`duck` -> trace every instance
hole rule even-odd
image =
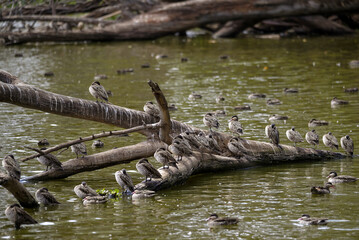
[[[59,204],[61,203],[57,201],[53,195],[49,192],[47,188],[43,187],[43,188],[38,189],[35,194],[35,196],[38,202],[42,203],[44,205],[54,205]]]
[[[147,101],[149,102],[146,102],[143,108],[144,112],[154,117],[158,118],[160,115],[160,110],[158,106],[151,101]]]
[[[179,141],[180,143],[185,145],[187,148],[191,150],[192,148],[192,147],[189,141],[187,141],[187,137],[186,139],[185,134],[182,133],[178,135],[173,138],[172,143],[175,141]]]
[[[235,105],[234,110],[241,111],[247,110],[251,110],[251,109],[250,105],[238,105],[240,106],[236,106]]]
[[[240,141],[238,137],[234,137],[232,138],[231,138],[227,145],[228,148],[230,152],[236,156],[242,156],[243,154],[241,148],[240,142],[238,141]]]
[[[318,186],[313,186],[311,189],[311,193],[314,194],[329,194],[330,192],[330,188],[334,187],[334,186],[331,182],[327,182],[324,187]]]
[[[239,119],[237,115],[235,115],[227,122],[229,122],[228,124],[229,130],[233,133],[238,135],[239,137],[242,133],[243,135],[243,129],[242,124],[238,121]]]
[[[133,193],[132,195],[132,199],[134,200],[138,199],[147,198],[155,196],[155,191],[149,190],[140,190],[136,189]]]
[[[201,132],[198,133],[197,138],[201,145],[205,147],[205,148],[209,148],[209,143],[205,133],[201,131]]]
[[[339,145],[337,140],[335,136],[330,132],[329,131],[327,135],[326,133],[323,137],[323,141],[324,145],[331,148],[331,149],[336,148],[337,150]]]
[[[218,129],[220,125],[217,119],[214,115],[215,114],[208,112],[210,113],[206,113],[203,118],[203,122],[208,128],[209,126],[211,133],[212,131],[212,127],[216,128]]]
[[[84,180],[82,183],[74,187],[74,191],[77,196],[82,199],[83,199],[88,196],[98,196],[98,193],[93,189],[89,186],[87,184]]]
[[[235,217],[220,217],[216,214],[214,213],[210,215],[210,216],[207,220],[207,225],[210,227],[218,226],[223,225],[234,225],[238,223],[239,221],[239,219]]]
[[[229,56],[227,55],[222,55],[219,57],[221,60],[225,60],[229,58]]]
[[[267,105],[279,105],[283,103],[278,99],[268,99],[266,102]]]
[[[37,144],[39,147],[46,146],[50,145],[49,141],[45,138],[40,140],[39,140]]]
[[[334,171],[332,171],[332,173],[331,171],[327,177],[328,178],[328,182],[334,183],[338,183],[353,182],[357,181],[357,178],[351,176],[343,175],[338,176],[336,172]]]
[[[94,97],[96,98],[96,102],[98,102],[98,99],[105,101],[107,104],[108,102],[108,96],[107,92],[103,86],[101,85],[99,81],[95,81],[90,85],[89,90],[90,94]]]
[[[350,104],[348,103],[350,102],[343,100],[341,100],[336,97],[334,97],[331,101],[331,106],[344,105]]]
[[[283,91],[285,93],[298,93],[299,92],[297,88],[284,88]]]
[[[124,191],[122,192],[134,192],[134,185],[131,177],[127,172],[125,169],[121,169],[123,170],[117,171],[115,173],[115,178],[117,182],[121,187]]]
[[[327,121],[323,120],[311,119],[308,123],[308,127],[314,127],[321,126],[325,126],[329,124]]]
[[[214,112],[212,113],[217,117],[226,116],[226,114],[225,110],[217,110]]]
[[[306,133],[305,138],[307,142],[315,147],[315,146],[319,144],[319,136],[314,129]]]
[[[168,107],[169,112],[170,111],[174,111],[178,110],[178,109],[175,104],[169,104]]]
[[[177,161],[181,161],[183,156],[188,156],[192,154],[192,152],[189,146],[182,141],[174,139],[169,147],[169,149],[173,154],[177,155]]]
[[[354,93],[358,92],[358,88],[356,87],[354,88],[346,88],[345,87],[344,92],[350,93]]]
[[[150,64],[148,63],[144,63],[146,64],[142,64],[141,67],[142,68],[150,68]]]
[[[269,121],[277,121],[284,120],[284,121],[288,120],[288,116],[283,115],[273,114],[273,115],[269,117]]]
[[[266,95],[261,93],[253,93],[249,95],[248,98],[249,99],[264,98],[266,97]]]
[[[195,92],[193,92],[189,95],[188,99],[190,100],[201,99],[202,97],[202,95]]]
[[[96,140],[92,143],[92,147],[95,148],[100,148],[104,147],[104,143],[100,140]]]
[[[99,80],[108,79],[107,75],[105,74],[100,74],[95,76],[94,75],[94,80]]]
[[[169,163],[172,162],[176,163],[176,161],[173,157],[169,151],[168,151],[163,147],[159,148],[158,148],[154,154],[154,158],[160,163],[163,165],[163,169],[169,168]],[[175,165],[174,165],[174,166],[178,167]]]
[[[84,205],[97,204],[103,204],[107,202],[108,201],[108,197],[106,196],[87,196],[83,199],[83,203]]]
[[[218,103],[222,103],[226,100],[225,99],[222,95],[218,95],[215,100],[216,100],[217,105]]]
[[[293,126],[291,129],[286,131],[286,135],[289,140],[293,142],[294,142],[294,146],[296,146],[296,143],[299,142],[303,142],[303,138],[302,137],[298,131],[297,132]]]
[[[30,224],[37,224],[38,222],[23,209],[21,208],[19,204],[15,203],[7,207],[5,211],[5,214],[10,221],[15,224],[15,228],[19,230],[21,225]]]
[[[78,158],[79,154],[80,156],[81,154],[83,159],[86,154],[87,156],[87,150],[86,145],[82,142],[77,144],[71,145],[71,151],[75,153],[76,154],[76,158]]]
[[[340,139],[341,147],[351,156],[353,156],[354,149],[354,145],[353,140],[349,137],[351,136],[347,135],[345,136]]]
[[[37,157],[38,162],[46,166],[46,170],[44,171],[48,171],[48,170],[50,166],[50,169],[54,168],[55,169],[62,169],[62,164],[58,159],[57,157],[50,153],[43,155]],[[41,148],[42,151],[46,150],[48,148]]]
[[[184,57],[182,57],[181,60],[181,62],[188,62],[188,58]]]
[[[208,134],[210,135],[206,136],[208,140],[209,146],[210,149],[218,154],[222,151],[221,150],[220,146],[219,146],[217,141],[213,136],[212,134]]]
[[[161,178],[162,180],[162,176],[158,170],[152,166],[152,164],[145,158],[144,158],[137,162],[136,167],[139,173],[145,176],[145,180],[147,183],[147,180],[151,181],[152,178]]]
[[[54,76],[54,72],[50,71],[44,73],[44,77],[53,77]]]
[[[325,225],[329,222],[326,221],[329,219],[321,218],[311,218],[310,215],[304,214],[303,214],[301,218],[298,219],[300,224],[305,225]]]
[[[3,167],[6,171],[9,176],[19,181],[21,176],[21,171],[19,162],[18,162],[12,154],[5,156],[2,162],[2,165]]]
[[[276,126],[274,125],[276,124],[270,124],[272,125],[267,125],[265,128],[265,132],[266,136],[270,139],[273,144],[278,146],[279,144],[279,133]]]
[[[195,132],[187,130],[187,131],[184,132],[180,134],[189,144],[192,148],[199,149],[201,146],[201,144],[198,139],[195,133]]]

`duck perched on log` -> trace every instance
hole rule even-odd
[[[83,181],[82,183],[74,187],[74,191],[77,196],[82,199],[83,199],[88,196],[98,196],[97,192],[89,186],[88,186],[86,182]]]
[[[149,102],[146,102],[143,108],[145,113],[146,113],[154,117],[158,118],[160,114],[160,111],[158,106],[151,101],[147,101]]]
[[[243,129],[242,125],[239,121],[239,119],[237,115],[234,115],[229,121],[228,126],[230,131],[233,133],[237,134],[239,137],[242,133],[243,135]]]
[[[211,214],[209,218],[207,220],[207,225],[210,227],[225,225],[234,225],[238,223],[239,221],[239,219],[235,217],[219,217],[217,214],[213,213],[215,214]]]
[[[311,189],[311,193],[314,194],[329,194],[330,192],[330,188],[334,187],[334,186],[331,182],[327,182],[324,187],[318,186],[313,186]]]
[[[351,136],[347,135],[345,136],[340,139],[341,147],[351,156],[353,156],[354,149],[354,145],[353,140],[349,137]]]
[[[150,182],[152,178],[162,178],[162,176],[158,170],[152,166],[152,165],[148,160],[144,158],[137,162],[136,167],[139,173],[145,176],[145,181],[147,181],[149,179]]]
[[[165,149],[166,148],[160,147],[162,148],[158,148],[154,154],[154,158],[160,163],[162,164],[164,169],[167,168],[168,170],[169,166],[170,161],[171,162],[176,163],[176,161],[173,157],[170,152]],[[177,167],[175,163],[174,166],[176,166]]]
[[[103,100],[108,103],[108,96],[107,92],[103,86],[101,85],[99,81],[95,81],[90,85],[89,90],[90,94],[94,97],[96,98],[96,102],[98,102],[98,99]]]
[[[291,129],[286,131],[286,135],[289,140],[293,142],[294,142],[294,146],[296,146],[296,143],[301,142],[303,142],[303,139],[301,135],[298,131],[297,132],[293,126]]]
[[[319,136],[314,129],[313,130],[306,133],[305,138],[307,142],[315,147],[315,146],[319,144]]]
[[[71,145],[71,151],[75,153],[76,155],[76,157],[77,159],[79,155],[82,155],[83,158],[86,154],[87,156],[87,150],[86,145],[82,142],[77,144]]]
[[[276,127],[275,124],[270,124],[272,125],[267,125],[265,128],[265,132],[266,136],[270,139],[273,144],[278,146],[279,144],[279,132]]]
[[[8,175],[18,180],[19,181],[21,176],[21,172],[20,165],[13,155],[8,155],[6,156],[5,156],[2,162],[2,165],[3,167],[6,171]]]
[[[210,113],[206,113],[203,118],[203,122],[208,128],[209,126],[211,133],[212,131],[212,127],[216,128],[218,129],[220,125],[217,119],[213,113],[209,112]]]
[[[328,134],[323,135],[323,141],[324,145],[332,149],[334,148],[338,149],[338,142],[335,136],[330,132],[328,132]]]
[[[51,170],[51,168],[63,169],[62,168],[62,164],[58,159],[57,157],[50,153],[43,155],[37,157],[37,159],[41,164],[46,166],[46,170],[44,171],[48,171],[49,166]],[[42,151],[48,149],[46,148],[41,148]]]
[[[336,172],[334,171],[332,171],[332,173],[331,171],[327,177],[328,178],[328,182],[333,183],[340,183],[353,182],[357,181],[357,178],[351,176],[343,175],[338,176]]]

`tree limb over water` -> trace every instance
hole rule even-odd
[[[359,0],[349,0],[345,1],[337,0],[294,0],[290,1],[274,0],[224,0],[220,1],[214,0],[193,0],[189,1],[161,5],[148,12],[136,16],[124,22],[116,21],[113,23],[102,27],[61,31],[54,29],[47,31],[28,31],[19,33],[11,32],[0,33],[0,38],[3,38],[6,44],[15,44],[27,42],[44,41],[103,41],[118,40],[151,39],[167,35],[212,23],[223,23],[228,21],[243,20],[241,24],[234,24],[234,29],[241,29],[249,24],[254,24],[251,20],[256,21],[264,19],[268,19],[284,17],[293,17],[324,14],[336,14],[357,12],[359,9]],[[316,26],[306,18],[305,24]],[[233,35],[228,29],[224,35]],[[329,29],[339,27],[333,24]],[[222,36],[218,32],[217,37]]]

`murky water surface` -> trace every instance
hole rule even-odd
[[[337,139],[349,133],[355,141],[355,145],[359,147],[359,95],[344,93],[343,87],[359,87],[359,69],[349,68],[348,61],[359,58],[359,38],[352,37],[269,40],[253,39],[225,40],[214,40],[206,38],[184,39],[173,37],[144,42],[57,44],[37,44],[0,48],[0,68],[16,75],[24,82],[43,89],[70,96],[93,99],[87,89],[97,74],[106,74],[109,78],[101,81],[102,85],[114,92],[111,103],[140,110],[146,101],[155,100],[146,82],[149,78],[159,83],[169,103],[175,103],[180,110],[171,113],[172,118],[203,128],[202,117],[205,112],[225,109],[228,115],[220,118],[220,131],[227,131],[227,119],[237,113],[245,129],[245,138],[266,141],[263,128],[269,123],[268,117],[273,114],[282,114],[290,116],[287,122],[278,122],[282,143],[289,144],[284,132],[294,125],[303,136],[308,129],[307,123],[312,118],[329,120],[329,126],[316,128],[320,136],[331,130]],[[5,189],[0,188],[0,234],[3,239],[90,239],[117,239],[121,237],[144,239],[299,239],[359,239],[359,192],[358,183],[338,185],[329,196],[311,196],[310,186],[323,184],[328,173],[333,169],[339,173],[359,177],[359,158],[341,160],[282,164],[193,176],[184,185],[158,192],[156,197],[137,202],[125,199],[113,200],[104,205],[85,207],[73,192],[73,187],[84,180],[95,189],[118,187],[114,177],[115,170],[127,168],[136,184],[144,178],[135,171],[135,162],[77,175],[62,180],[24,184],[33,194],[39,187],[47,187],[62,204],[54,208],[42,208],[27,211],[41,224],[26,226],[16,232],[3,213],[7,205],[16,201]],[[53,145],[79,137],[115,128],[108,125],[53,115],[0,102],[1,157],[12,153],[18,158],[32,154],[23,145],[35,146],[38,140],[46,137]],[[241,221],[237,226],[210,230],[204,220],[212,213],[239,217]],[[88,142],[89,154],[136,143],[144,139],[142,135],[132,134],[129,138],[112,137],[104,139],[105,148],[98,150],[91,149]],[[328,226],[299,226],[295,220],[304,213],[330,219]],[[23,176],[29,176],[45,170],[35,159],[21,164]],[[267,106],[264,99],[250,100],[246,97],[253,92],[265,93],[267,98],[279,98],[284,104],[276,106]],[[350,101],[349,105],[334,109],[330,107],[330,101],[334,96]],[[241,112],[233,110],[235,105],[249,104],[253,110]],[[195,101],[188,100],[188,95],[193,91],[203,94],[203,98]],[[283,94],[284,87],[294,87],[299,89],[299,94]],[[135,72],[118,75],[115,70],[133,68]],[[59,156],[62,161],[75,157],[69,151]],[[216,104],[215,97],[221,93],[226,99],[223,104]],[[43,76],[45,71],[53,71],[55,76],[49,79]],[[169,58],[155,59],[157,54],[165,54]],[[14,53],[22,52],[25,57],[15,58]],[[148,63],[151,67],[145,69],[140,66]],[[221,60],[221,55],[228,55],[229,59]],[[188,58],[188,62],[180,62],[183,57]],[[299,143],[304,147],[308,147],[308,143]],[[159,166],[151,157],[151,163]],[[320,149],[325,148],[321,142]]]

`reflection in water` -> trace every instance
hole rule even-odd
[[[311,118],[329,121],[329,125],[315,128],[320,137],[331,131],[338,138],[349,134],[354,140],[354,145],[358,145],[359,133],[359,98],[357,93],[345,93],[343,88],[359,87],[357,68],[349,68],[349,62],[357,58],[358,46],[356,38],[312,38],[304,42],[300,39],[285,39],[278,41],[256,39],[220,40],[212,41],[206,38],[189,39],[169,37],[153,41],[109,43],[38,45],[26,45],[9,47],[0,49],[0,64],[3,69],[20,77],[25,83],[61,94],[88,99],[93,99],[87,89],[96,75],[106,74],[107,79],[101,79],[101,84],[113,93],[110,102],[125,107],[141,110],[145,102],[155,100],[146,82],[150,79],[159,83],[169,103],[174,103],[179,110],[171,112],[171,117],[204,129],[202,118],[205,113],[225,109],[226,115],[217,117],[221,124],[218,131],[226,131],[229,118],[236,114],[244,127],[244,138],[264,141],[268,141],[264,133],[264,127],[270,123],[268,118],[274,114],[289,116],[286,121],[276,121],[282,144],[290,144],[285,135],[285,131],[293,126],[303,135],[309,130],[308,123]],[[144,179],[135,170],[135,162],[77,175],[62,180],[34,183],[24,182],[32,194],[41,187],[47,187],[62,204],[55,208],[41,207],[37,210],[28,210],[41,225],[25,226],[16,232],[4,214],[0,214],[1,235],[9,238],[68,239],[81,235],[102,238],[134,237],[151,239],[184,238],[296,239],[300,238],[323,239],[354,239],[358,237],[358,184],[338,184],[328,196],[311,196],[310,187],[318,185],[323,185],[329,172],[336,171],[341,174],[359,177],[359,169],[356,158],[333,161],[309,162],[267,166],[193,176],[183,185],[159,192],[152,198],[133,201],[127,198],[108,201],[105,205],[84,206],[73,191],[73,187],[85,181],[95,189],[114,189],[118,187],[113,173],[123,168],[128,169],[135,184]],[[24,145],[35,146],[40,139],[47,138],[52,145],[100,132],[117,129],[108,125],[63,117],[1,103],[0,107],[1,155],[14,154],[17,158],[32,154]],[[112,137],[101,139],[106,145],[101,149],[87,147],[89,154],[136,143],[144,139],[142,135],[130,133],[130,137]],[[222,216],[231,216],[240,218],[238,226],[209,230],[205,220],[212,212]],[[297,226],[295,219],[304,214],[331,219],[326,227],[306,226]],[[23,175],[30,176],[44,169],[34,159],[21,164]],[[3,210],[16,200],[3,188],[0,200]],[[330,108],[333,96],[350,102],[338,108]],[[264,93],[267,99],[247,99],[250,93]],[[73,157],[69,150],[56,157],[63,162]],[[281,100],[281,105],[268,106],[265,101],[270,98]],[[296,88],[300,92],[295,94],[284,94],[283,88]],[[201,99],[187,100],[192,91],[202,95]],[[251,109],[246,111],[233,110],[238,105],[248,105]],[[47,79],[43,74],[49,71],[55,72],[53,77]],[[13,58],[15,52],[23,52],[24,58]],[[118,69],[134,69],[130,72],[116,74]],[[217,103],[216,98],[219,94],[225,98],[224,102]],[[330,150],[324,146],[320,138],[319,149]],[[154,58],[160,54],[167,54],[167,58]],[[304,141],[297,146],[311,147]],[[225,61],[218,58],[225,55],[230,56]],[[151,68],[140,68],[147,62]],[[160,166],[154,159],[150,158],[151,163]]]

